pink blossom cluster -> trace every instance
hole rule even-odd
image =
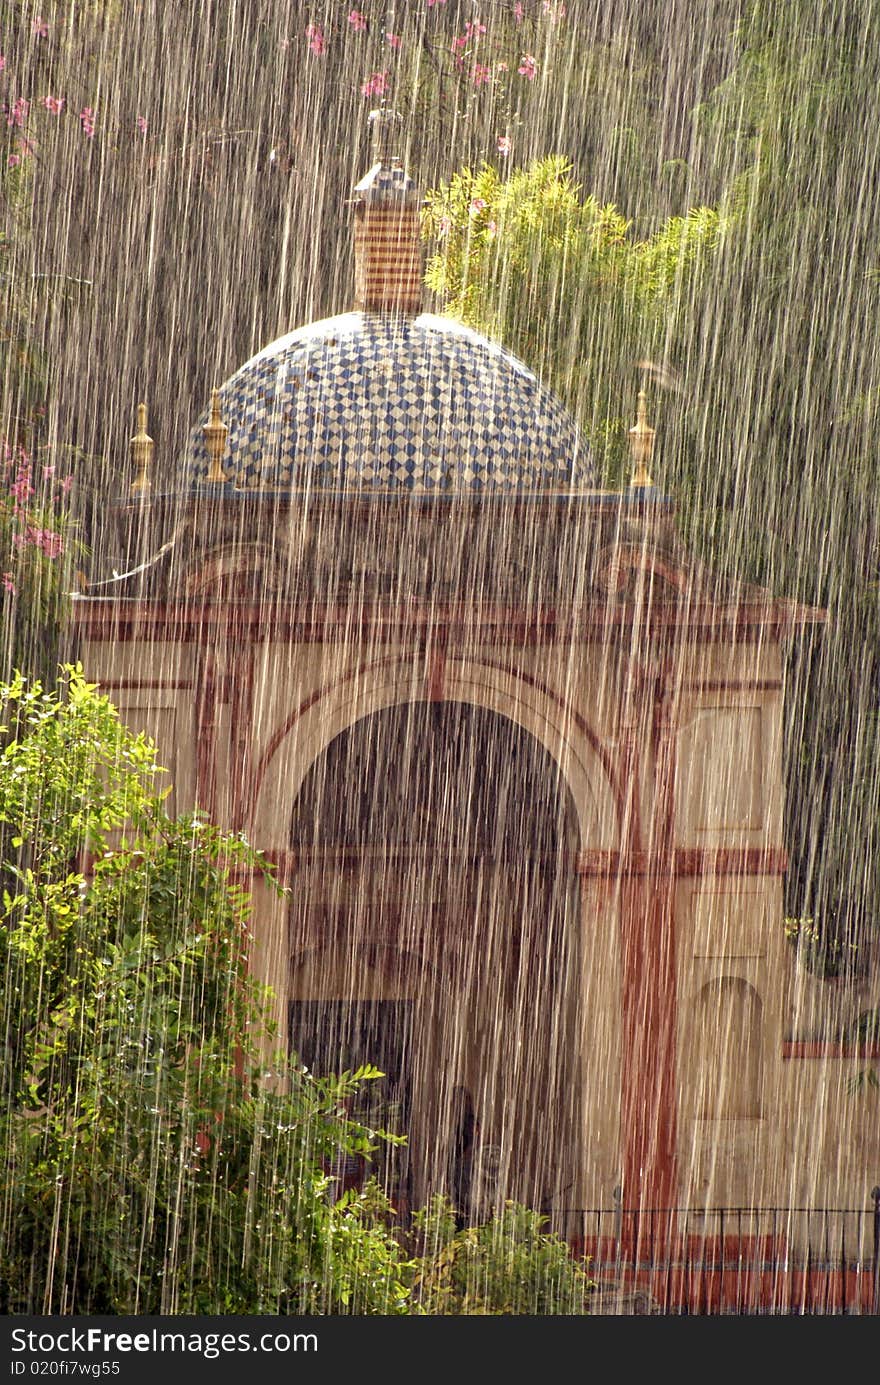
[[[29,547],[36,548],[50,560],[57,560],[64,552],[64,537],[58,530],[33,520],[29,505],[36,492],[32,478],[31,462],[24,448],[11,446],[7,439],[0,442],[0,470],[13,476],[7,491],[12,501],[11,514],[17,526],[11,540],[13,554]],[[0,574],[0,584],[7,593],[14,596],[17,591],[14,571],[8,570]],[[53,463],[42,467],[43,480],[52,480],[57,469]],[[58,486],[65,496],[71,488],[72,478],[68,476]]]
[[[368,26],[367,16],[357,9],[352,9],[348,16],[348,22],[351,28],[356,31],[365,31]]]
[[[306,36],[309,48],[314,55],[321,55],[325,52],[326,42],[324,32],[320,25],[309,23],[306,28]]]
[[[79,117],[82,127],[83,133],[89,138],[93,138],[95,131],[95,112],[93,108],[86,106],[79,112]]]
[[[17,515],[21,514],[25,508],[29,499],[34,495],[34,488],[31,482],[31,476],[30,467],[23,452],[14,480],[9,489],[14,501],[13,513]]]
[[[384,95],[388,89],[389,84],[387,71],[372,73],[362,84],[360,89],[363,96],[367,97],[375,95]]]
[[[21,128],[25,125],[30,107],[29,101],[20,95],[10,106],[4,103],[3,110],[6,117],[7,126]]]
[[[15,548],[23,548],[28,545],[39,548],[48,558],[54,560],[61,556],[63,549],[63,540],[62,535],[53,530],[32,525],[28,525],[23,533],[14,533],[12,541]]]

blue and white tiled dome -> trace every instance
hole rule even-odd
[[[572,494],[595,487],[592,457],[567,410],[527,367],[507,351],[457,322],[427,314],[410,318],[352,312],[296,330],[267,347],[236,372],[220,389],[221,416],[229,431],[222,465],[227,481],[246,492],[379,494],[520,493]],[[203,486],[209,466],[202,429],[204,417],[191,435],[186,462],[188,486]]]

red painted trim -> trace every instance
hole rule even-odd
[[[646,876],[657,877],[668,872],[677,877],[719,876],[753,876],[785,874],[788,868],[787,853],[781,848],[676,848],[673,853],[654,851],[585,850],[578,853],[574,863],[575,873],[584,877],[617,879],[626,876]]]
[[[782,1057],[784,1061],[795,1060],[842,1059],[876,1060],[880,1059],[880,1042],[859,1042],[808,1040],[788,1040],[782,1044]]]
[[[444,689],[446,665],[446,640],[442,638],[431,647],[425,690],[425,697],[427,701],[437,703],[444,701]]]
[[[230,691],[230,754],[231,776],[230,815],[234,829],[243,831],[251,815],[253,799],[252,781],[253,773],[254,689],[254,661],[253,646],[237,652],[235,674]]]
[[[216,755],[218,702],[223,700],[223,680],[217,677],[214,659],[208,651],[204,651],[200,662],[194,707],[196,739],[195,753],[196,771],[196,803],[212,818],[216,817]]]
[[[267,849],[261,854],[274,867],[281,884],[293,879],[304,870],[329,866],[336,868],[354,868],[375,861],[383,863],[399,862],[421,864],[434,859],[434,847],[362,848],[346,846],[337,848],[331,847],[324,849]],[[444,851],[444,864],[456,859],[465,867],[488,861],[510,864],[510,859],[500,857],[488,852],[464,852]],[[548,853],[521,855],[517,861],[559,861],[565,870],[573,870],[573,859],[568,852]],[[255,872],[247,870],[241,879],[251,878]]]
[[[722,848],[677,848],[675,852],[675,874],[682,877],[709,875],[742,876],[783,875],[788,871],[788,855],[783,847],[756,847]]]
[[[631,809],[641,791],[640,740],[635,727],[629,728],[625,757],[628,773],[626,822],[629,836],[622,859],[630,863],[640,858],[651,863],[651,872],[625,872],[621,877],[622,1072],[621,1115],[624,1208],[674,1206],[677,1195],[677,1023],[674,900],[674,862],[676,729],[664,687],[654,684],[653,851],[638,851],[638,815]],[[654,1235],[672,1234],[669,1228],[655,1226]]]
[[[768,679],[766,680],[698,680],[683,684],[681,691],[685,693],[744,692],[780,692],[783,686],[781,679]]]
[[[636,627],[643,638],[660,631],[701,635],[709,642],[787,634],[806,625],[824,623],[825,612],[781,600],[751,601],[718,605],[708,602],[652,603],[649,608],[599,601],[572,607],[495,606],[488,603],[440,603],[415,600],[406,603],[368,602],[351,605],[309,603],[298,608],[282,602],[266,607],[230,603],[154,601],[81,597],[73,603],[72,622],[84,637],[121,641],[149,637],[182,641],[213,639],[219,629],[232,638],[264,641],[270,628],[273,638],[323,642],[343,632],[349,640],[354,636],[394,640],[443,628],[487,643],[504,644],[550,643],[603,635],[627,635]]]

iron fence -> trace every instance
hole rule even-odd
[[[567,1213],[565,1234],[576,1252],[588,1258],[590,1275],[596,1286],[590,1304],[594,1314],[775,1314],[808,1315],[880,1314],[880,1189],[872,1189],[870,1205],[862,1208],[733,1208],[593,1209]]]

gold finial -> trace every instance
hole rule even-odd
[[[153,450],[153,439],[146,433],[147,415],[147,407],[145,403],[140,403],[137,408],[137,433],[130,439],[130,448],[132,460],[137,471],[130,487],[131,492],[145,492],[151,488],[150,468]]]
[[[653,483],[648,467],[652,458],[655,436],[655,430],[648,424],[646,395],[644,389],[638,393],[637,418],[636,424],[629,430],[630,449],[633,460],[633,473],[630,483],[631,487],[652,487]]]
[[[221,467],[221,462],[225,448],[228,428],[222,421],[220,409],[220,391],[214,387],[211,397],[210,421],[203,428],[209,460],[208,481],[224,483],[227,479]]]

